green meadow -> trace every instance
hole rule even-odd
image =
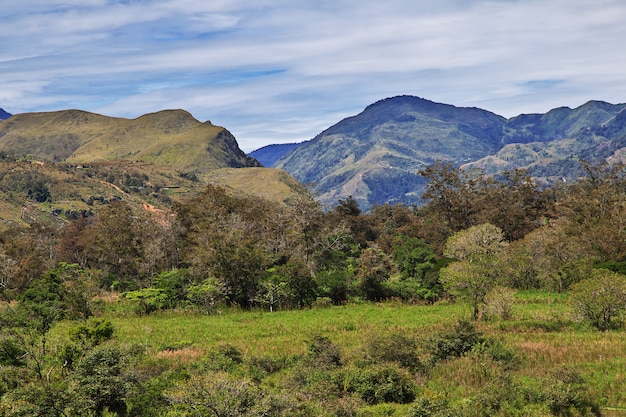
[[[188,370],[192,373],[214,371],[211,361],[220,362],[218,352],[235,351],[238,358],[234,366],[217,367],[241,378],[255,378],[264,389],[279,392],[292,389],[298,369],[311,354],[311,340],[321,336],[338,348],[342,369],[352,370],[363,367],[376,351],[371,342],[393,339],[397,335],[416,342],[415,353],[423,367],[407,373],[416,391],[416,400],[432,404],[444,397],[448,413],[438,413],[436,405],[425,411],[409,402],[361,401],[351,408],[345,405],[337,406],[337,392],[328,393],[334,398],[326,410],[323,400],[308,392],[310,382],[300,385],[308,402],[313,404],[319,415],[395,416],[484,415],[583,415],[568,409],[550,410],[546,404],[568,393],[546,393],[546,385],[565,370],[574,372],[580,378],[579,395],[595,403],[603,416],[626,416],[626,333],[623,329],[601,332],[572,319],[565,295],[540,291],[522,291],[517,293],[512,319],[469,321],[485,341],[486,348],[474,348],[464,354],[436,362],[429,362],[429,343],[439,335],[453,333],[455,324],[471,317],[470,307],[462,303],[440,302],[433,305],[411,305],[393,302],[375,303],[368,302],[299,310],[274,311],[227,309],[208,315],[181,310],[167,311],[141,316],[126,312],[123,305],[108,304],[104,317],[114,323],[114,343],[139,346],[146,353],[146,359],[169,369]],[[259,362],[259,357],[278,365],[273,370],[260,373],[252,364]],[[347,380],[346,373],[331,371],[319,377],[333,379],[339,374]],[[519,392],[500,400],[496,395],[499,390]],[[560,383],[553,386],[566,392],[571,387]],[[485,406],[490,401],[498,401],[498,407]]]

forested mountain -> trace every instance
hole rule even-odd
[[[410,96],[400,96],[382,100],[367,107],[362,113],[339,122],[309,141],[296,146],[294,150],[282,155],[283,147],[274,150],[274,157],[281,157],[273,166],[286,170],[301,182],[314,185],[322,204],[333,205],[338,199],[352,196],[363,208],[388,203],[420,204],[424,181],[416,172],[437,161],[448,161],[458,166],[463,165],[483,168],[488,173],[497,173],[518,168],[528,168],[532,176],[546,184],[552,184],[563,179],[576,179],[581,173],[579,160],[594,162],[623,160],[626,143],[626,104],[615,105],[598,101],[591,101],[575,109],[564,107],[555,109],[545,114],[525,114],[508,119],[478,108],[461,108]]]

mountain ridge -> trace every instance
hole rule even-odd
[[[344,119],[309,140],[290,147],[273,148],[270,144],[265,150],[276,161],[271,166],[283,169],[303,183],[310,184],[319,195],[318,199],[326,206],[334,205],[339,199],[351,196],[364,208],[387,203],[419,204],[424,181],[417,173],[426,166],[439,160],[451,162],[458,166],[482,168],[487,174],[497,174],[506,169],[527,168],[531,174],[547,185],[565,177],[576,178],[580,172],[578,160],[585,159],[591,162],[624,160],[626,153],[626,104],[613,104],[593,99],[576,108],[559,107],[544,113],[521,114],[508,119],[486,110],[473,107],[458,107],[407,95],[380,100],[366,107],[361,113]],[[268,160],[265,154],[260,162]]]
[[[30,155],[36,159],[53,162],[83,162],[121,160],[135,160],[163,164],[174,164],[181,169],[200,170],[231,167],[248,167],[261,166],[258,162],[241,151],[233,135],[225,128],[196,120],[191,114],[183,110],[165,110],[140,116],[134,119],[116,118],[79,110],[63,110],[54,112],[25,113],[13,115],[10,119],[0,122],[0,152],[17,156]]]

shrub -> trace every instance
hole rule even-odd
[[[394,362],[403,367],[412,370],[416,370],[422,367],[417,352],[417,343],[413,338],[401,333],[392,333],[385,335],[379,335],[369,338],[366,344],[365,351],[367,357],[375,362],[381,361],[386,362]]]
[[[307,358],[308,365],[325,368],[330,367],[336,367],[341,365],[341,356],[339,347],[331,342],[328,337],[320,335],[313,335],[309,342]]]
[[[437,393],[428,391],[414,401],[408,411],[405,417],[452,417],[453,415],[450,409],[447,397],[446,397],[445,393]]]
[[[174,409],[181,412],[186,416],[229,416],[233,417],[254,415],[252,410],[262,400],[262,393],[251,381],[234,377],[222,372],[192,376],[187,383],[174,390],[170,391],[167,396]]]
[[[375,404],[388,402],[405,404],[413,401],[415,397],[415,386],[412,381],[410,375],[405,371],[394,365],[387,364],[385,365],[374,365],[363,368],[353,367],[342,369],[338,376],[340,382],[345,392],[358,394],[361,399],[370,404]]]
[[[541,393],[543,402],[548,406],[553,414],[557,416],[568,416],[572,415],[572,410],[576,410],[582,415],[587,415],[589,410],[593,415],[600,416],[599,406],[588,395],[584,380],[578,372],[567,368],[561,368],[553,372],[551,376],[546,379],[543,384],[543,388]]]
[[[606,330],[617,327],[620,322],[617,320],[626,309],[626,276],[620,274],[606,269],[599,269],[593,271],[591,278],[583,280],[573,285],[571,289],[570,303],[575,313],[584,319],[589,321],[593,326],[600,330]]]
[[[203,361],[203,367],[205,370],[231,372],[243,363],[243,356],[241,351],[236,347],[229,344],[225,344],[218,347],[217,351],[212,351],[207,354]]]
[[[430,356],[430,362],[434,363],[445,360],[452,357],[459,357],[468,352],[477,344],[483,341],[482,335],[475,329],[474,325],[467,321],[461,319],[455,326],[452,332],[436,335],[430,338],[426,343],[426,348]]]
[[[509,288],[501,286],[495,286],[485,297],[485,304],[484,311],[486,318],[495,317],[501,320],[508,320],[512,318],[513,314],[513,306],[515,303],[515,291]]]

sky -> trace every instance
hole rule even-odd
[[[384,98],[407,94],[457,106],[482,108],[506,117],[527,113],[542,113],[559,106],[577,107],[592,99],[618,103],[626,103],[626,0],[149,0],[2,0],[0,7],[0,107],[11,113],[79,109],[117,117],[134,118],[164,109],[186,109],[197,119],[225,127],[235,135],[241,149],[248,152],[268,144],[306,141],[346,117],[358,114],[368,105]]]

